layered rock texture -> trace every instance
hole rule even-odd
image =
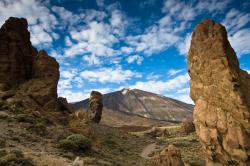
[[[102,95],[101,93],[96,91],[92,91],[90,94],[89,103],[88,115],[91,120],[96,123],[99,123],[101,119],[103,106],[103,102]]]
[[[153,158],[153,162],[152,166],[184,166],[184,163],[181,158],[181,153],[179,149],[174,146],[175,145],[170,144],[169,146],[162,150],[160,154]]]
[[[204,20],[196,26],[192,36],[191,45],[188,56],[188,66],[191,79],[190,83],[191,89],[190,94],[196,105],[194,111],[194,122],[199,139],[205,151],[206,163],[208,165],[224,166],[229,165],[238,165],[245,166],[250,165],[250,82],[250,75],[239,68],[239,64],[236,55],[227,38],[226,28],[219,24],[209,20]]]
[[[10,17],[0,29],[0,99],[8,102],[9,103],[17,104],[21,107],[31,110],[43,110],[47,111],[52,110],[63,110],[72,111],[67,106],[67,100],[60,98],[59,100],[57,97],[57,85],[59,77],[59,65],[55,59],[47,55],[46,51],[41,51],[37,52],[30,42],[30,34],[28,30],[28,24],[26,19],[20,18],[16,18]]]

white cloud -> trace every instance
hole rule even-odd
[[[73,44],[69,36],[66,36],[65,38],[65,42],[66,46],[72,46]]]
[[[150,27],[143,33],[143,34],[135,36],[128,36],[127,39],[128,44],[135,48],[135,51],[140,52],[142,52],[147,55],[151,55],[154,53],[156,53],[164,50],[168,48],[173,45],[180,39],[178,35],[172,33],[171,30],[171,29],[159,27],[155,25]]]
[[[236,32],[242,28],[250,22],[249,18],[250,16],[250,14],[248,13],[241,12],[235,9],[231,9],[227,14],[223,22],[223,23],[226,27],[230,34],[232,34]]]
[[[23,17],[27,19],[29,24],[29,28],[31,33],[31,40],[34,45],[51,43],[56,36],[53,30],[58,23],[57,19],[56,18],[45,5],[39,1],[33,0],[24,0],[14,1],[6,0],[2,0],[0,3],[0,24],[3,24],[5,20],[6,20],[10,17]]]
[[[60,75],[62,78],[71,79],[76,75],[76,71],[72,70],[63,70],[65,71],[61,71],[60,74]]]
[[[190,104],[194,104],[193,100],[190,98],[189,94],[180,94],[182,95],[178,95],[168,96],[171,97],[177,100]]]
[[[101,64],[100,58],[99,58],[96,56],[92,54],[90,55],[85,55],[83,58],[84,61],[85,59],[86,63],[87,61],[89,65],[97,65]]]
[[[121,52],[125,54],[129,54],[133,52],[133,48],[129,47],[124,47],[126,46],[122,47],[121,48]]]
[[[96,15],[92,13],[96,13],[98,12],[93,12],[89,14],[85,14],[85,21],[87,24],[80,29],[74,29],[70,31],[70,37],[77,42],[64,50],[66,56],[70,56],[72,57],[78,55],[83,56],[83,59],[92,65],[96,65],[102,63],[99,58],[108,57],[114,57],[120,55],[122,51],[113,49],[113,45],[120,42],[123,35],[125,26],[127,21],[123,19],[125,19],[125,15],[121,11],[116,9],[112,11],[110,15],[109,22],[103,20],[99,20],[95,17],[90,15]],[[129,51],[124,46],[123,51]],[[103,17],[98,19],[103,19],[107,17]]]
[[[103,7],[105,4],[104,5],[104,0],[96,0],[96,2],[99,7]]]
[[[190,92],[190,88],[185,88],[181,89],[178,89],[176,92],[176,94],[184,94],[182,93],[187,94]]]
[[[135,77],[141,77],[141,75],[139,73],[131,71],[132,70],[124,70],[120,67],[116,67],[118,68],[104,68],[97,70],[86,70],[81,72],[80,75],[82,78],[93,82],[110,83],[120,83],[131,79]]]
[[[180,75],[172,79],[166,81],[156,80],[152,80],[144,82],[136,82],[136,84],[129,87],[136,89],[139,89],[155,93],[159,94],[163,94],[168,91],[177,89],[182,87],[189,82],[190,78],[188,74],[183,74],[185,75]]]
[[[113,91],[112,90],[111,88],[93,88],[95,89],[91,89],[87,91],[86,91],[89,95],[91,92],[92,91],[97,91],[103,94],[109,93]]]
[[[71,89],[73,87],[72,84],[71,80],[69,79],[62,79],[64,80],[60,80],[58,84],[58,90],[59,92],[66,89]]]
[[[69,90],[62,90],[58,92],[59,96],[67,98],[68,102],[75,102],[83,100],[87,98],[88,98],[88,94],[78,91],[76,92]]]
[[[36,45],[44,43],[49,43],[53,41],[53,40],[52,36],[43,29],[42,28],[40,25],[35,25],[30,28],[31,35],[32,33],[31,40],[33,45]]]
[[[139,66],[141,64],[144,58],[138,55],[132,55],[128,57],[127,60],[128,63],[133,63],[136,62]]]
[[[63,7],[54,6],[50,9],[54,12],[55,15],[59,16],[60,20],[60,25],[61,27],[59,28],[65,29],[67,25],[71,26],[75,25],[81,21],[82,18],[83,20],[85,15],[81,13],[79,14],[75,14],[72,12],[68,10],[67,10]]]
[[[250,74],[250,70],[246,70],[246,73],[247,71],[249,75]]]
[[[165,0],[164,5],[164,7],[162,9],[163,12],[167,13],[173,17],[178,18],[176,19],[188,21],[189,20],[193,20],[194,18],[197,14],[195,11],[195,9],[190,5],[192,4],[185,4],[185,2],[184,1],[172,0]]]
[[[153,73],[149,73],[146,78],[148,80],[156,80],[160,78],[160,75]]]
[[[219,0],[221,1],[215,0],[204,0],[202,1],[198,1],[198,2],[195,7],[197,11],[198,10],[200,12],[204,11],[208,11],[208,12],[213,14],[219,12],[223,12],[227,7],[228,9],[228,5],[233,1],[231,0]]]
[[[239,56],[243,54],[249,54],[250,52],[250,44],[249,46],[250,40],[250,29],[243,29],[238,31],[232,35],[229,36],[229,40],[232,46],[235,50]]]
[[[177,74],[178,74],[184,70],[182,69],[177,70],[175,69],[171,69],[169,70],[168,70],[167,74],[171,76],[173,76]]]
[[[186,56],[189,50],[191,43],[191,38],[192,34],[190,33],[188,33],[185,38],[184,40],[179,43],[178,43],[177,47],[179,52],[181,55],[185,55]]]

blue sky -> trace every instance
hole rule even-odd
[[[228,31],[229,39],[233,47],[236,51],[242,68],[250,72],[250,1],[245,0],[192,0],[188,1],[174,0],[122,0],[118,1],[112,0],[0,0],[0,24],[3,24],[6,19],[11,16],[28,18],[32,44],[39,49],[45,49],[51,56],[55,57],[60,64],[61,77],[58,86],[58,90],[59,96],[65,97],[70,101],[78,101],[87,98],[91,90],[97,90],[105,93],[118,90],[124,87],[136,88],[156,93],[178,99],[185,102],[192,103],[189,97],[189,77],[187,73],[186,56],[189,47],[192,31],[195,25],[203,19],[207,18],[212,19],[225,25]]]

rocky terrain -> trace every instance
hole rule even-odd
[[[136,89],[125,88],[120,91],[118,91],[106,94],[103,95],[103,119],[101,122],[104,124],[112,126],[135,125],[146,125],[150,124],[161,123],[165,124],[168,122],[180,122],[192,119],[192,115],[193,105],[188,104],[169,98],[160,95]],[[72,104],[76,111],[86,111],[88,107],[88,99],[78,102]],[[112,119],[109,118],[112,117]]]
[[[103,95],[98,92],[91,92],[90,101],[86,100],[69,105],[66,99],[57,96],[57,85],[59,77],[59,64],[43,50],[37,51],[31,44],[27,20],[22,18],[9,18],[0,29],[0,166],[119,166],[152,166],[189,165],[193,166],[214,165],[222,166],[233,165],[250,166],[249,156],[250,152],[250,127],[249,118],[250,76],[245,71],[241,70],[235,53],[227,39],[227,33],[223,26],[210,20],[206,20],[197,25],[193,33],[191,47],[189,51],[188,60],[189,73],[191,78],[191,96],[195,103],[193,116],[193,106],[172,99],[136,89],[127,89]],[[74,110],[89,110],[75,112]]]
[[[75,165],[85,166],[90,165],[102,166],[119,165],[123,166],[132,165],[144,166],[147,165],[152,165],[150,157],[141,157],[144,148],[157,141],[159,136],[164,139],[170,135],[165,128],[163,133],[160,128],[142,127],[133,128],[124,126],[121,128],[114,128],[100,124],[97,124],[102,117],[102,96],[97,92],[91,94],[91,101],[89,105],[89,110],[92,116],[84,112],[79,112],[75,113],[65,98],[57,97],[57,85],[60,74],[59,71],[59,65],[55,59],[51,57],[43,50],[37,51],[32,45],[30,41],[30,35],[26,19],[20,18],[9,18],[0,29],[0,88],[0,166],[53,166],[60,165],[64,166]],[[158,154],[159,150],[149,150],[153,153]],[[94,123],[87,120],[89,115]],[[139,136],[141,132],[145,132],[145,135]],[[161,146],[165,146],[168,143],[164,142]]]
[[[245,166],[250,165],[250,96],[250,76],[247,72],[240,69],[236,54],[229,42],[227,38],[227,32],[224,26],[209,20],[205,20],[197,25],[192,35],[192,41],[188,56],[188,66],[191,79],[190,83],[191,89],[191,98],[195,101],[194,118],[197,133],[200,141],[205,151],[206,165],[216,165],[220,166],[229,165],[238,165]]]

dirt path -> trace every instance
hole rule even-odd
[[[148,156],[153,152],[160,151],[164,148],[164,146],[156,145],[156,143],[152,143],[152,144],[147,145],[142,151],[140,155],[142,157],[146,159],[150,159],[152,157]]]

